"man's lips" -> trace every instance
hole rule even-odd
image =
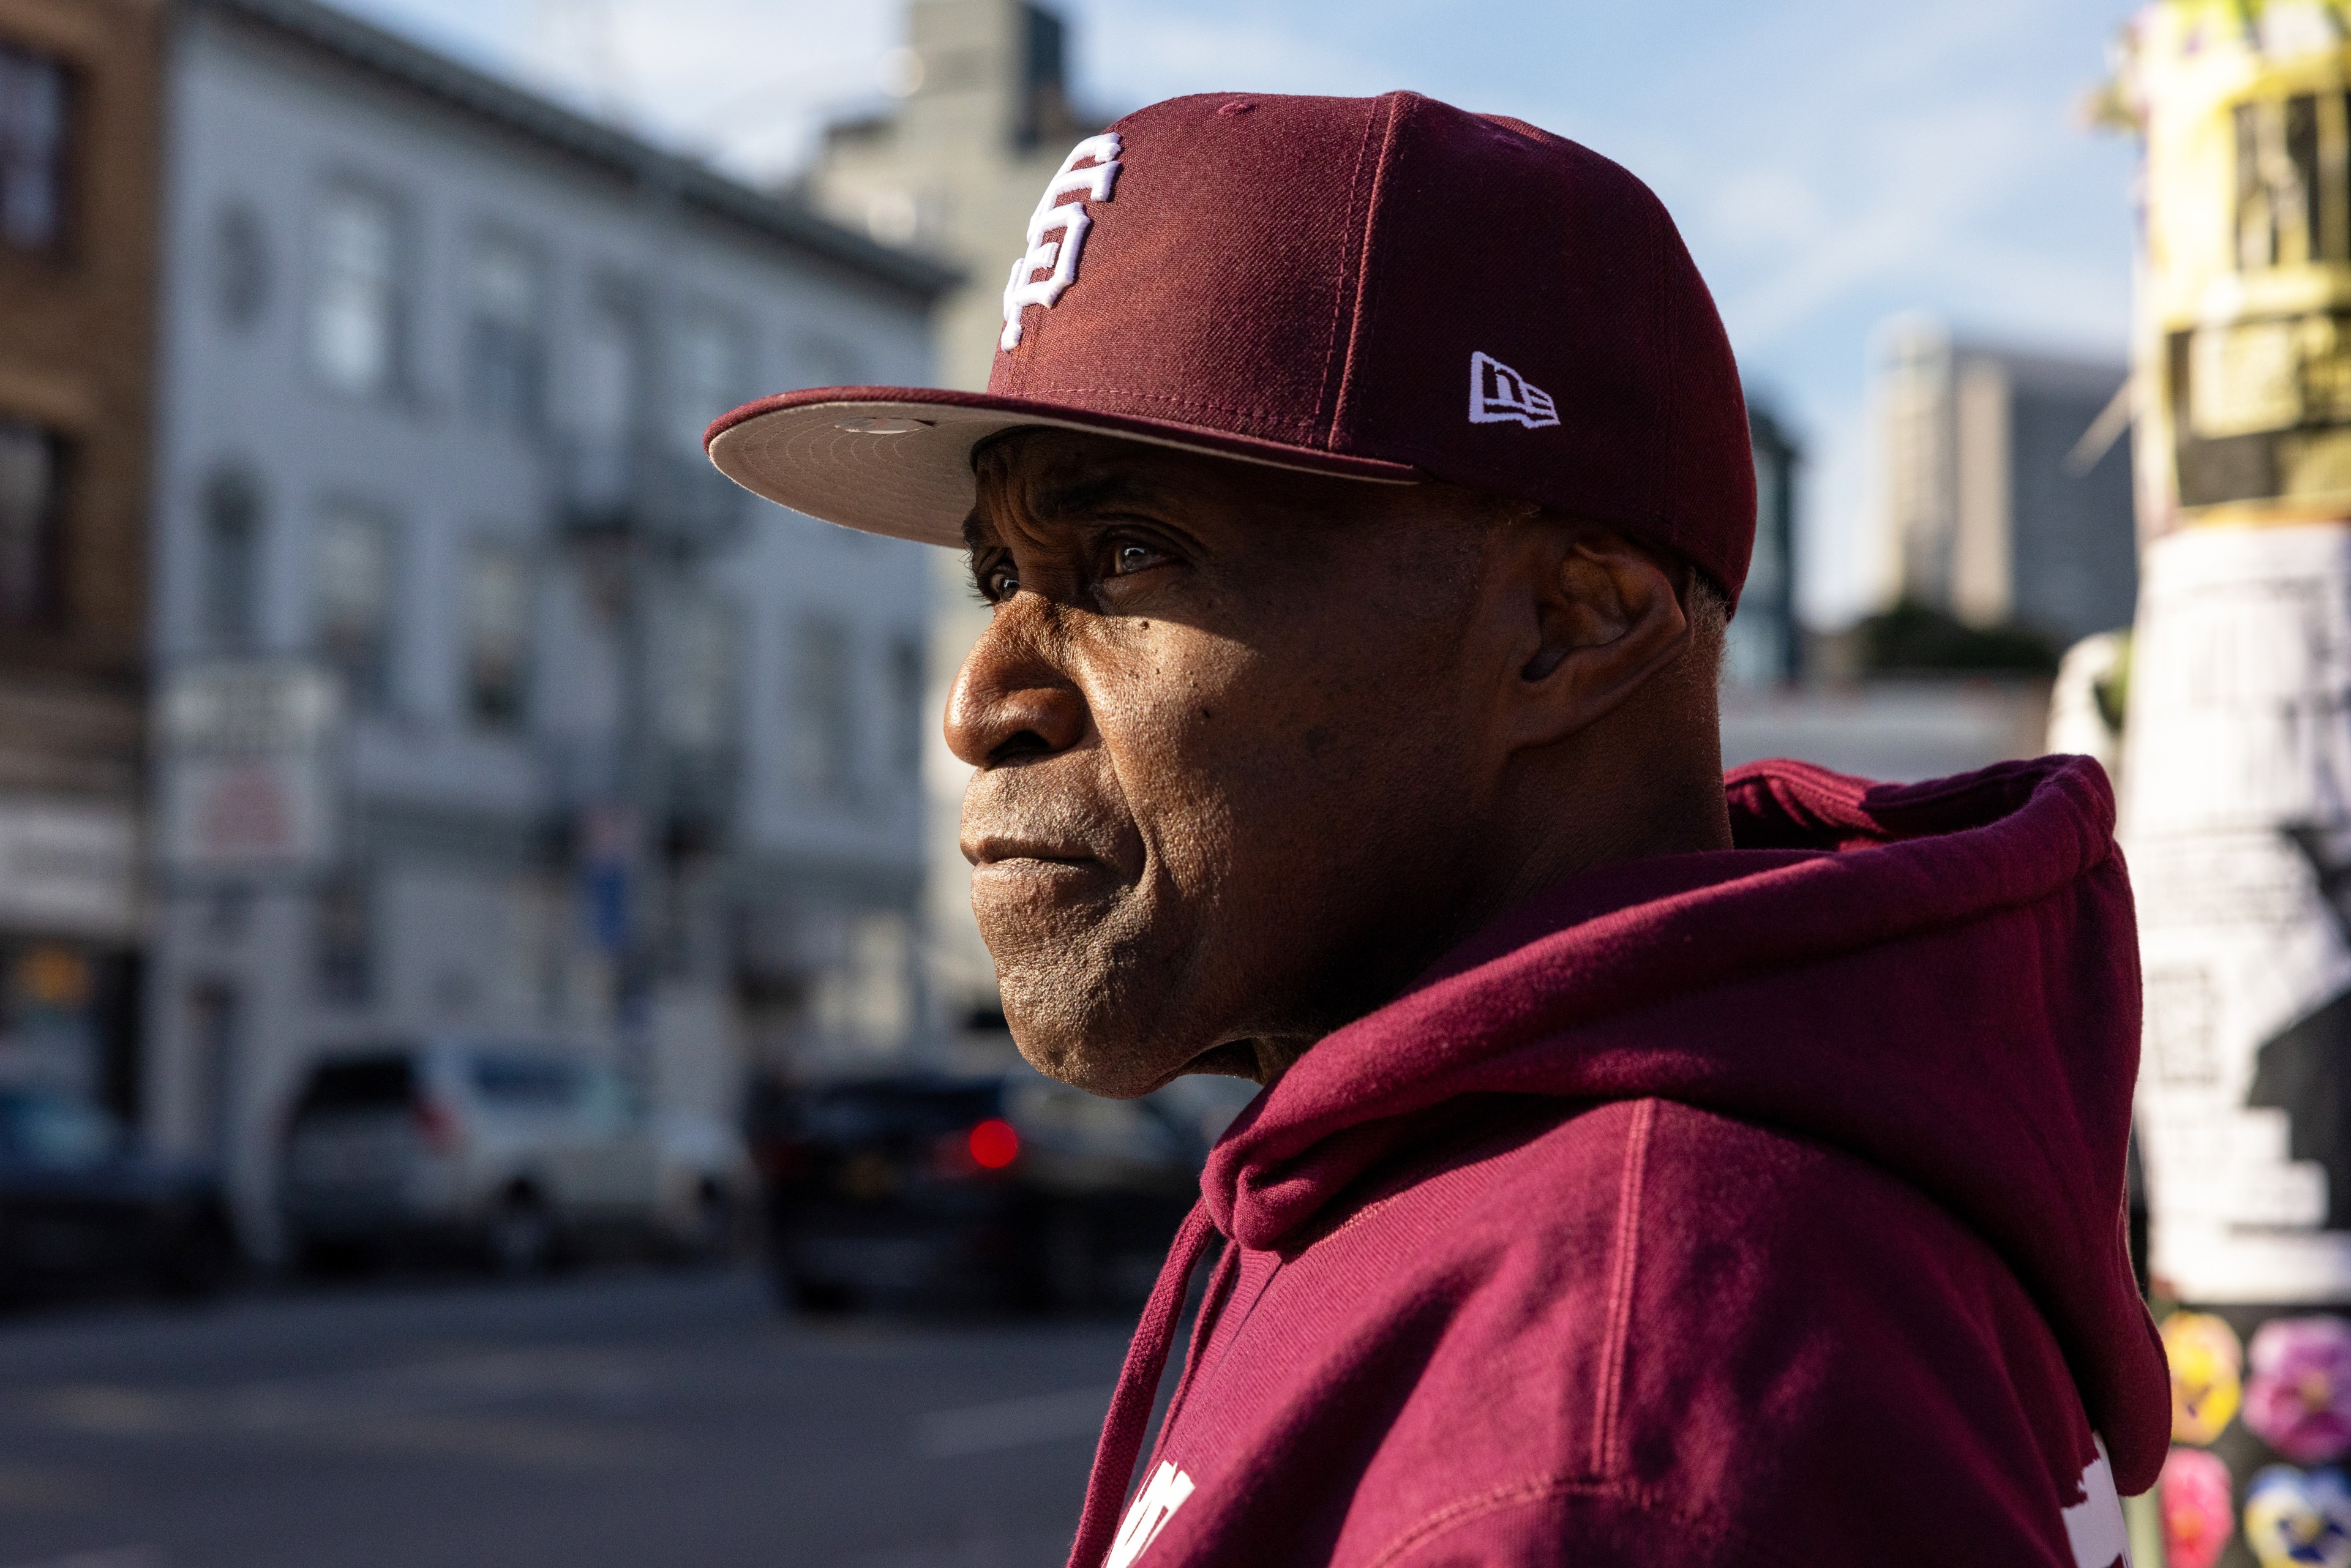
[[[1032,839],[1012,834],[984,834],[962,846],[966,857],[977,868],[1019,862],[1107,868],[1105,858],[1087,845]]]

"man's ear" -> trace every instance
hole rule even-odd
[[[1602,718],[1686,649],[1692,636],[1674,570],[1605,527],[1544,514],[1522,524],[1520,591],[1528,596],[1513,696],[1513,743],[1540,746],[1564,738]]]

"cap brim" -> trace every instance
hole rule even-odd
[[[1415,483],[1424,477],[1407,465],[1338,455],[1162,421],[1103,414],[1045,402],[932,389],[852,387],[801,390],[744,405],[713,423],[704,437],[708,456],[722,473],[755,494],[805,515],[867,532],[960,549],[975,495],[973,453],[987,438],[1012,429],[1040,426],[1089,432],[1276,467],[1368,482]]]

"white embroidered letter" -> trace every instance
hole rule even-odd
[[[1172,1462],[1163,1461],[1145,1486],[1136,1494],[1108,1553],[1104,1568],[1129,1568],[1195,1489],[1194,1480]]]
[[[1092,222],[1083,200],[1058,205],[1061,196],[1082,191],[1088,200],[1109,201],[1121,164],[1122,140],[1117,133],[1105,133],[1083,140],[1067,156],[1041,196],[1027,227],[1027,252],[1014,264],[1003,298],[1004,325],[998,347],[1008,351],[1020,343],[1022,309],[1029,303],[1050,308],[1076,277],[1082,246]],[[1077,166],[1087,158],[1095,161],[1084,167]],[[1060,230],[1060,240],[1046,238]],[[1033,276],[1040,269],[1047,269],[1044,277]]]
[[[1516,422],[1531,429],[1560,424],[1553,400],[1510,368],[1481,351],[1473,351],[1470,363],[1469,422],[1475,424]]]

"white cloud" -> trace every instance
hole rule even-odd
[[[346,5],[508,73],[531,87],[668,145],[696,153],[747,177],[765,180],[795,168],[810,155],[822,123],[849,109],[871,107],[880,99],[879,67],[904,27],[895,0],[337,0]]]

